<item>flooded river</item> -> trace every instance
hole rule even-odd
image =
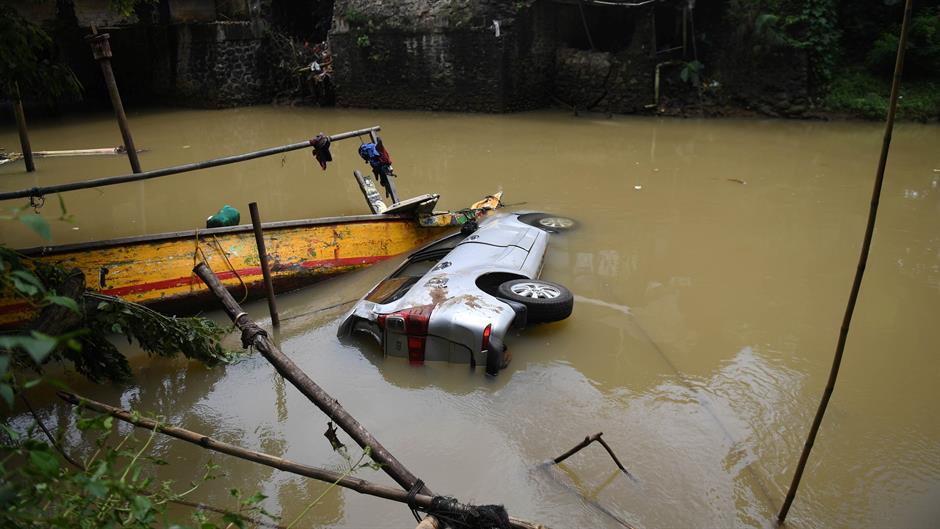
[[[882,130],[880,124],[582,117],[553,112],[488,115],[270,108],[130,113],[131,124],[146,170],[380,124],[397,170],[400,194],[442,193],[441,206],[456,209],[499,189],[516,208],[547,210],[578,219],[579,229],[552,238],[542,277],[570,286],[577,298],[571,319],[509,336],[514,362],[493,381],[462,366],[435,364],[417,367],[382,354],[367,340],[342,343],[334,336],[347,301],[358,298],[394,266],[391,262],[278,298],[285,323],[279,337],[283,349],[434,490],[476,503],[505,503],[511,514],[559,528],[621,528],[611,514],[641,528],[772,527],[825,382],[862,239]],[[940,126],[904,123],[895,130],[877,230],[838,385],[789,519],[790,527],[937,527],[940,504]],[[353,140],[333,146],[335,162],[324,172],[306,150],[228,167],[64,195],[76,224],[54,223],[54,242],[63,243],[198,227],[225,203],[247,212],[247,202],[258,201],[265,221],[361,213],[368,211],[350,172],[364,168]],[[233,366],[211,370],[186,361],[154,361],[137,355],[133,384],[99,388],[72,378],[76,389],[106,402],[164,415],[171,423],[306,464],[342,468],[323,436],[326,419],[256,354]],[[200,487],[194,499],[230,507],[229,487],[268,495],[263,506],[290,522],[326,486],[216,454],[227,476]],[[415,526],[407,507],[335,489],[310,511],[301,527],[402,529]],[[19,165],[0,168],[0,189],[7,190],[129,172],[126,158],[38,159],[39,172],[28,176]],[[117,146],[121,138],[109,114],[33,124],[35,150]],[[159,438],[154,452],[170,463],[159,476],[187,484],[211,455],[181,442]],[[596,444],[553,469],[541,464],[599,430],[637,480],[620,474]],[[7,222],[0,225],[4,243],[18,247],[41,244],[25,228]],[[47,394],[43,412],[53,425],[68,422],[68,411]],[[18,151],[14,128],[0,129],[0,145]],[[260,321],[267,321],[264,303],[247,308]],[[391,483],[383,474],[364,469],[358,476]],[[42,213],[54,219],[59,207],[51,200]]]

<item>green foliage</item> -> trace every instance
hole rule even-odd
[[[884,119],[887,112],[890,82],[860,69],[837,72],[831,83],[829,91],[823,101],[824,107],[830,111],[845,113],[868,119]],[[940,83],[929,81],[904,81],[898,103],[898,116],[903,119],[908,119],[926,121],[940,119]]]
[[[110,333],[124,336],[129,342],[136,341],[142,349],[152,355],[171,358],[181,352],[186,357],[211,365],[231,362],[239,353],[225,349],[219,341],[229,331],[202,317],[184,318],[164,315],[140,305],[114,297],[86,291],[85,299],[97,303],[93,310],[87,310],[85,321],[89,332],[81,336],[82,350],[95,350],[95,359],[90,363],[87,355],[69,354],[67,349],[63,350],[79,371],[93,380],[98,380],[104,377],[113,379],[129,376],[130,372],[124,357],[106,337]],[[118,369],[118,376],[114,376],[112,369],[98,364],[105,359],[111,359],[110,365]]]
[[[701,75],[704,69],[704,64],[699,61],[692,61],[684,64],[682,69],[680,71],[680,77],[682,81],[688,83],[697,88],[702,87],[701,79]]]
[[[821,90],[832,78],[833,70],[839,56],[839,41],[841,33],[837,24],[835,5],[835,0],[805,0],[800,3],[801,7],[798,13],[785,17],[785,25],[790,45],[798,49],[802,49],[807,51],[810,64],[810,81],[815,90]]]
[[[17,93],[15,82],[19,84],[19,91],[25,96],[32,96],[52,100],[67,95],[80,93],[81,86],[71,69],[55,61],[55,52],[52,40],[42,28],[26,20],[14,9],[8,5],[0,4],[0,97],[10,99],[15,98]]]
[[[346,10],[343,17],[351,27],[362,27],[368,25],[370,21],[368,16],[354,8],[351,7]]]
[[[152,476],[155,467],[166,463],[147,454],[156,434],[152,432],[141,442],[128,433],[115,444],[110,440],[116,439],[112,417],[102,415],[83,415],[77,411],[76,427],[87,436],[94,436],[94,451],[91,457],[72,466],[64,460],[53,446],[35,438],[34,427],[22,434],[2,424],[5,435],[0,450],[0,527],[75,528],[120,527],[144,528],[163,527],[185,527],[168,522],[166,508],[167,503],[179,501],[198,489],[201,484],[217,478],[218,466],[209,460],[201,477],[190,483],[187,490],[176,492],[171,481],[157,482]],[[260,492],[244,498],[236,488],[230,493],[235,500],[235,508],[224,514],[215,514],[211,517],[199,509],[192,514],[193,526],[202,529],[219,529],[230,526],[245,527],[253,514],[275,519],[259,506],[265,498]]]
[[[937,74],[940,69],[940,14],[932,14],[924,13],[912,17],[908,40],[908,47],[905,59],[905,76],[924,77]],[[894,25],[888,30],[881,33],[874,43],[866,58],[866,64],[872,72],[888,77],[892,74],[894,68],[899,40],[900,25]]]
[[[220,342],[227,330],[204,318],[181,318],[163,315],[145,307],[117,298],[90,292],[84,293],[81,305],[74,299],[57,294],[57,287],[64,282],[69,272],[57,267],[30,263],[11,250],[0,247],[0,282],[3,294],[16,297],[38,309],[53,304],[81,313],[80,329],[59,337],[50,337],[34,332],[27,334],[22,331],[10,335],[0,336],[0,354],[11,354],[15,364],[37,370],[48,361],[70,361],[78,372],[94,381],[105,379],[118,380],[129,377],[130,369],[125,357],[107,337],[113,334],[123,335],[130,343],[133,339],[149,354],[164,357],[171,357],[179,353],[210,365],[232,361],[239,354],[223,348]]]
[[[356,40],[356,43],[359,48],[367,48],[371,46],[371,42],[368,35],[363,34],[358,36]]]
[[[109,0],[109,4],[108,7],[111,12],[118,14],[124,17],[127,17],[133,14],[137,5],[155,5],[159,3],[159,0]]]
[[[64,307],[78,315],[76,327],[61,336],[48,336],[34,331],[20,330],[0,337],[0,356],[5,363],[38,370],[46,363],[52,361],[69,361],[79,373],[94,381],[123,379],[130,376],[130,367],[125,357],[107,337],[120,334],[130,342],[136,340],[142,349],[152,355],[170,358],[181,352],[186,357],[211,365],[233,361],[239,353],[225,349],[220,342],[227,330],[204,318],[180,318],[164,315],[137,304],[113,297],[86,291],[78,300],[61,294],[61,290],[71,273],[63,268],[32,260],[0,245],[0,295],[17,299],[37,311],[52,305]],[[9,215],[0,216],[0,220],[20,220],[47,241],[51,231],[47,220],[23,207],[13,209]],[[72,218],[59,196],[60,221],[70,222]],[[0,397],[6,397],[7,391],[0,386]]]

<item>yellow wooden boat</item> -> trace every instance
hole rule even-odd
[[[18,252],[37,260],[83,271],[89,289],[165,310],[188,310],[208,297],[208,288],[191,272],[197,262],[204,261],[237,298],[263,296],[262,273],[252,226],[247,225],[167,233],[66,245],[29,248]],[[428,242],[470,219],[479,218],[500,205],[501,192],[486,198],[459,212],[434,212],[437,195],[426,195],[384,208],[384,213],[266,223],[262,225],[275,291],[286,291],[396,256]],[[35,317],[35,312],[26,304],[10,298],[1,298],[0,303],[0,328],[20,325]]]

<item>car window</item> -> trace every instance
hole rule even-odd
[[[401,298],[410,288],[410,287],[416,283],[420,276],[414,277],[401,276],[386,279],[380,283],[366,296],[366,300],[379,304],[386,304]]]
[[[420,260],[414,261],[410,261],[395,274],[394,277],[421,277],[433,268],[448,252],[441,252],[440,254],[436,254]]]
[[[410,257],[407,263],[391,276],[380,283],[366,296],[366,300],[379,304],[387,304],[402,298],[418,280],[434,267],[438,262],[466,237],[458,233],[423,249]]]

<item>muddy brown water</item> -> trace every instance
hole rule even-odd
[[[330,307],[359,297],[395,265],[388,263],[282,297],[281,347],[436,491],[476,503],[504,503],[512,514],[560,528],[621,526],[586,498],[637,527],[771,527],[827,376],[862,236],[882,132],[880,124],[582,117],[549,111],[501,116],[258,107],[220,111],[162,111],[130,113],[143,167],[149,169],[302,140],[322,131],[337,132],[380,123],[396,166],[402,196],[438,191],[445,207],[458,208],[499,189],[514,207],[556,212],[579,220],[577,230],[552,238],[542,277],[568,285],[577,296],[572,318],[510,335],[513,363],[493,381],[460,365],[410,366],[401,359],[383,358],[369,341],[338,342],[334,331],[347,306]],[[788,523],[793,527],[935,527],[940,511],[940,127],[905,123],[896,128],[872,251],[840,379]],[[265,221],[366,212],[350,171],[364,168],[351,141],[334,145],[335,162],[324,173],[306,151],[190,174],[64,195],[76,224],[54,223],[54,242],[63,243],[198,227],[224,203],[240,208],[247,220],[247,202],[258,201]],[[184,361],[157,361],[136,355],[134,383],[101,388],[70,378],[77,390],[116,405],[162,414],[174,424],[307,464],[343,468],[322,435],[327,419],[255,354],[232,366],[212,370]],[[198,500],[229,507],[229,487],[265,493],[265,507],[289,522],[326,486],[158,437],[154,452],[171,464],[158,475],[185,485],[211,456],[227,473],[191,495]],[[405,506],[334,489],[304,518],[305,527],[400,528],[415,526]],[[0,189],[7,190],[129,172],[126,158],[39,159],[37,174],[26,175],[21,165],[0,167]],[[116,146],[121,138],[109,115],[96,115],[33,124],[32,141],[36,150]],[[620,476],[596,444],[554,469],[541,464],[599,430],[638,480]],[[41,244],[21,225],[0,223],[4,244],[17,247]],[[69,412],[49,395],[36,395],[50,424],[69,424]],[[18,151],[14,128],[0,129],[0,146]],[[266,305],[254,302],[247,310],[266,322]],[[391,483],[384,475],[366,469],[357,475]],[[52,199],[42,213],[54,219],[58,208]]]

